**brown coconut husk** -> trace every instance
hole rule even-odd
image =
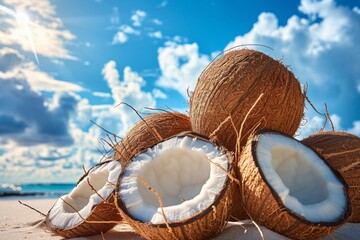
[[[305,219],[305,218],[290,210],[283,204],[281,199],[276,192],[267,181],[258,163],[256,151],[259,136],[263,133],[267,133],[271,132],[275,134],[286,135],[282,133],[270,130],[262,130],[250,136],[246,145],[243,150],[238,164],[241,174],[241,178],[242,192],[244,204],[248,214],[255,222],[292,239],[315,239],[329,234],[342,225],[351,214],[351,205],[347,197],[347,209],[334,222],[318,222],[314,223]],[[348,190],[348,186],[340,174],[333,169],[330,165],[326,164],[326,162],[320,154],[314,151],[325,163],[333,172],[344,185],[344,189]],[[293,139],[292,137],[288,136],[289,138]]]
[[[64,229],[58,228],[51,223],[49,216],[51,209],[49,211],[45,219],[46,226],[54,232],[63,237],[68,238],[81,237],[95,235],[106,232],[113,228],[117,224],[122,222],[122,218],[117,209],[115,205],[115,189],[114,193],[110,195],[107,199],[103,199],[103,200],[99,205],[94,205],[91,213],[88,218],[84,218],[78,213],[83,220],[78,225],[73,227],[69,229]],[[111,161],[104,161],[94,166],[90,169],[81,177],[77,183],[77,185],[84,180],[91,170]],[[77,212],[72,205],[61,198],[68,206],[72,208]],[[87,181],[91,188],[98,194],[89,181]]]
[[[141,221],[132,217],[126,208],[123,200],[118,191],[117,192],[116,205],[124,220],[136,230],[136,232],[146,239],[187,239],[191,240],[200,239],[206,239],[218,235],[225,227],[230,216],[233,205],[233,201],[235,189],[235,182],[236,182],[234,170],[232,164],[228,164],[228,169],[221,169],[227,172],[228,176],[221,191],[211,205],[203,211],[189,218],[184,219],[180,222],[175,222],[171,223],[167,222],[163,224],[153,224]],[[217,141],[211,140],[207,137],[193,132],[185,132],[175,135],[180,137],[185,136],[195,137],[202,140],[207,141],[215,145],[223,152],[227,154],[229,162],[233,161],[233,154],[220,145]],[[161,207],[163,205],[160,197],[153,188],[146,183],[147,182],[142,181],[149,190],[151,190],[158,199]],[[121,178],[120,176],[116,190],[118,189],[121,182]],[[126,172],[126,167],[125,170],[122,175]],[[166,216],[163,217],[166,221]]]
[[[139,153],[145,150],[159,142],[172,136],[180,133],[186,131],[190,131],[191,129],[190,119],[187,115],[177,112],[161,112],[147,116],[136,123],[129,131],[121,142],[116,145],[115,150],[115,154],[114,159],[120,159],[127,162]]]
[[[313,148],[321,154],[327,162],[341,174],[349,186],[349,196],[352,207],[352,214],[348,220],[348,222],[353,222],[360,223],[360,138],[352,134],[344,132],[334,131],[327,131],[325,132],[319,132],[302,140],[303,143]]]
[[[194,91],[190,99],[190,114],[191,124],[193,131],[209,136],[216,132],[215,136],[228,150],[235,151],[237,137],[231,122],[226,119],[230,116],[237,130],[239,129],[246,115],[258,97],[262,94],[264,95],[248,117],[244,125],[240,141],[243,147],[246,143],[247,139],[253,130],[253,126],[259,122],[260,123],[256,130],[267,129],[272,129],[280,131],[292,136],[298,128],[302,119],[304,110],[304,94],[302,93],[300,83],[288,69],[280,62],[258,51],[247,49],[240,49],[227,52],[221,57],[212,62],[202,73],[199,78]]]

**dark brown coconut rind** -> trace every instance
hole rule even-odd
[[[267,181],[262,172],[259,166],[256,151],[258,139],[262,132],[250,136],[246,146],[242,151],[239,163],[239,169],[241,173],[244,205],[248,213],[254,221],[274,231],[293,239],[315,239],[329,234],[344,223],[351,213],[350,203],[347,197],[347,208],[339,218],[332,222],[311,222],[305,219],[301,216],[291,211],[285,207],[277,193]],[[344,185],[346,192],[348,187],[340,175],[328,165],[333,172]],[[275,134],[280,134],[286,136],[284,134],[273,132]],[[318,153],[319,158],[323,159]]]
[[[94,207],[90,216],[85,220],[89,221],[100,221],[104,223],[88,223],[84,221],[77,225],[72,228],[66,229],[60,229],[54,226],[48,218],[49,212],[46,218],[46,225],[53,231],[59,235],[66,238],[82,237],[100,234],[100,233],[104,233],[113,228],[116,224],[114,221],[121,223],[122,219],[114,203],[114,194],[108,200],[108,202],[103,202]],[[106,221],[112,221],[111,223],[106,223]]]
[[[87,221],[91,221],[104,222],[102,223],[88,223],[84,221],[73,227],[68,229],[62,229],[58,228],[52,224],[49,218],[49,215],[52,208],[49,211],[45,219],[46,225],[53,231],[59,235],[68,238],[96,235],[102,233],[106,232],[111,229],[117,224],[113,222],[121,222],[122,220],[121,216],[118,211],[114,203],[115,191],[108,197],[107,202],[104,201],[97,205],[93,206],[92,212],[86,220]],[[104,161],[94,166],[90,169],[81,177],[77,183],[77,186],[93,169],[105,164],[111,161]],[[111,221],[111,223],[106,223],[106,221]]]
[[[327,162],[341,174],[349,186],[349,196],[352,208],[352,214],[348,220],[348,222],[360,222],[360,138],[349,133],[343,132],[331,132],[320,132],[308,137],[308,138],[302,140],[303,143],[313,148],[322,155]]]
[[[157,143],[172,136],[180,133],[186,131],[190,131],[191,127],[190,120],[188,116],[184,114],[176,112],[163,112],[150,115],[141,120],[135,124],[126,135],[124,139],[117,145],[115,153],[114,159],[121,159],[126,162],[127,162],[140,152],[147,149]]]
[[[236,184],[235,188],[235,192],[233,196],[233,207],[232,209],[230,221],[237,221],[242,220],[249,219],[249,215],[247,213],[245,208],[244,207],[243,201],[241,195],[242,197],[242,191],[240,186]]]
[[[300,83],[288,69],[280,62],[258,51],[247,49],[230,51],[220,58],[216,60],[207,67],[200,76],[194,91],[190,99],[190,115],[192,130],[206,136],[210,136],[217,130],[215,136],[228,150],[233,151],[235,150],[237,136],[231,121],[226,119],[230,116],[238,132],[245,119],[245,117],[261,94],[264,94],[249,115],[243,126],[241,134],[241,146],[245,146],[248,136],[254,131],[254,127],[259,124],[256,130],[267,129],[272,129],[280,131],[292,136],[298,128],[303,116],[304,108],[304,96],[301,90]]]
[[[227,172],[228,170],[228,176],[224,184],[223,188],[216,197],[213,203],[203,211],[191,217],[180,222],[169,223],[170,229],[168,228],[166,224],[153,224],[140,221],[132,217],[127,210],[120,194],[117,191],[117,198],[116,205],[124,220],[135,229],[138,234],[147,239],[187,239],[191,240],[200,239],[207,239],[220,233],[224,228],[229,220],[233,203],[235,188],[235,183],[230,176],[234,176],[234,171],[230,162],[233,161],[233,155],[224,148],[219,146],[215,141],[211,140],[204,136],[189,132],[179,134],[176,136],[188,136],[195,137],[202,140],[210,142],[219,148],[223,152],[227,154],[229,162]],[[121,181],[121,177],[120,176],[116,190],[119,189],[119,185]]]

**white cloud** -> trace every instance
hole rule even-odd
[[[190,44],[179,44],[172,42],[166,42],[164,47],[158,48],[158,58],[159,66],[161,71],[161,75],[156,83],[157,85],[165,88],[169,88],[178,91],[186,100],[188,97],[187,90],[193,91],[195,87],[198,78],[203,69],[207,66],[210,61],[209,57],[206,55],[201,55],[199,52],[198,46],[196,43]]]
[[[128,25],[122,25],[119,27],[119,31],[114,35],[112,42],[113,46],[115,44],[122,44],[128,41],[129,37],[129,35],[139,35],[142,33],[138,30],[135,30],[135,29]]]
[[[132,16],[131,15],[131,19],[133,22],[133,26],[139,27],[140,25],[141,27],[142,22],[145,18],[147,14],[145,14],[147,13],[141,10],[136,10]]]
[[[24,51],[33,52],[26,29],[28,26],[31,37],[38,55],[42,55],[46,57],[70,59],[76,59],[65,47],[67,43],[76,37],[69,31],[64,28],[61,19],[57,17],[54,5],[53,6],[49,0],[31,2],[18,0],[4,0],[3,2],[12,12],[15,8],[17,12],[25,12],[30,18],[31,24],[24,21],[18,21],[16,18],[16,12],[13,12],[15,16],[2,12],[0,14],[3,22],[0,28],[0,44],[7,45],[19,45]]]
[[[152,90],[152,93],[155,99],[159,98],[160,99],[166,99],[167,97],[167,95],[159,89],[155,88]]]
[[[358,14],[360,14],[360,8],[356,6],[353,8],[353,11]]]
[[[112,96],[114,100],[114,106],[122,102],[126,102],[139,111],[141,111],[145,107],[149,107],[153,108],[156,106],[156,102],[154,98],[150,92],[146,92],[141,89],[146,84],[144,79],[137,73],[132,71],[130,67],[128,66],[124,68],[123,77],[124,78],[120,79],[120,74],[116,68],[116,64],[115,61],[110,61],[106,63],[102,71],[103,76],[112,92]],[[116,109],[119,112],[122,129],[127,130],[139,119],[134,112],[130,108],[125,106],[122,106]]]
[[[154,18],[156,19],[152,19],[152,22],[157,25],[162,25],[162,21],[158,19]]]
[[[83,91],[85,90],[80,86],[76,84],[68,82],[57,80],[48,74],[44,72],[40,71],[36,69],[23,69],[21,70],[27,80],[31,86],[33,90],[38,91],[60,92],[65,92],[70,91],[74,92]]]
[[[309,0],[302,0],[299,9],[301,16],[294,15],[289,18],[284,26],[279,25],[277,17],[272,13],[261,13],[250,31],[237,37],[227,45],[225,49],[244,44],[263,44],[275,49],[271,51],[264,48],[259,49],[278,59],[283,56],[282,61],[289,66],[302,83],[309,83],[308,95],[315,106],[322,106],[325,101],[330,110],[338,113],[343,119],[345,125],[349,125],[354,117],[360,119],[360,112],[358,108],[360,101],[360,96],[358,91],[360,70],[357,63],[360,63],[360,54],[354,54],[359,48],[358,44],[360,37],[360,15],[348,7],[338,5],[332,0],[313,1]]]
[[[301,140],[302,139],[307,137],[318,132],[319,131],[323,128],[325,121],[326,125],[324,129],[326,131],[330,131],[334,128],[335,131],[345,131],[356,135],[360,137],[360,121],[354,121],[351,128],[347,128],[343,127],[341,122],[341,118],[339,115],[335,114],[331,114],[330,116],[331,122],[330,120],[326,120],[326,122],[324,116],[317,115],[310,118],[306,118],[305,124],[299,128],[297,132],[298,134],[297,138]]]
[[[102,92],[92,92],[93,96],[104,98],[111,98],[112,97],[110,93]]]
[[[156,32],[151,32],[147,35],[149,35],[149,37],[154,38],[158,38],[159,39],[163,38],[162,32],[160,31],[154,31]]]
[[[127,34],[140,35],[140,31],[136,30],[130,26],[128,25],[121,25],[119,29],[123,32]]]
[[[23,63],[23,56],[19,52],[14,49],[4,48],[0,50],[0,78],[4,79],[8,79],[17,78],[25,80],[32,90],[36,91],[59,92],[76,92],[85,90],[80,86],[76,84],[55,79],[47,73],[42,71],[38,69],[38,66],[32,63]]]
[[[113,45],[118,44],[122,44],[126,42],[127,42],[128,38],[128,37],[124,32],[118,31],[120,32],[117,32],[113,38],[112,43]]]
[[[348,130],[349,132],[356,135],[360,137],[360,121],[354,121],[353,123],[353,127]]]

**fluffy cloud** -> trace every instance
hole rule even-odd
[[[331,123],[329,120],[325,120],[325,118],[319,115],[308,118],[307,117],[305,122],[304,120],[302,126],[298,129],[297,134],[297,138],[301,140],[302,139],[307,137],[319,131],[324,127],[324,123],[326,123],[326,125],[324,129],[326,131],[331,131],[333,126],[334,127],[335,132],[336,131],[345,131],[356,135],[360,137],[360,121],[355,121],[352,123],[352,127],[348,128],[342,126],[342,120],[340,116],[336,114],[332,114],[331,116],[330,114]],[[331,122],[333,125],[332,127]]]
[[[162,25],[162,21],[158,19],[154,18],[156,19],[152,19],[152,22],[156,25]]]
[[[30,145],[45,144],[61,146],[72,144],[73,140],[69,132],[69,123],[71,114],[75,111],[79,97],[68,91],[75,90],[82,90],[77,85],[59,81],[53,79],[45,73],[29,68],[29,65],[35,67],[31,64],[24,64],[21,62],[22,56],[15,50],[10,50],[6,48],[0,50],[0,69],[5,71],[0,77],[0,102],[5,103],[0,105],[0,142],[4,145]],[[51,97],[44,97],[41,93],[42,90],[54,92]]]
[[[123,25],[119,27],[119,31],[114,35],[112,42],[113,45],[118,44],[122,44],[128,41],[129,37],[128,35],[140,35],[140,31],[136,30],[133,28],[127,25]]]
[[[122,102],[126,102],[139,111],[143,110],[144,107],[154,108],[156,105],[155,99],[150,92],[146,92],[141,89],[146,83],[144,79],[137,73],[132,71],[129,66],[125,67],[123,73],[123,77],[124,78],[120,79],[120,74],[116,68],[116,61],[110,61],[106,63],[102,71],[103,76],[112,92],[112,96],[114,100],[114,105],[117,105]],[[121,106],[117,109],[115,109],[119,115],[118,122],[121,122],[122,130],[128,130],[138,119],[135,113],[128,107],[124,106]]]
[[[149,35],[149,37],[154,38],[158,38],[159,39],[163,38],[162,32],[160,31],[154,31],[156,32],[151,32],[147,35]]]
[[[350,132],[360,137],[360,121],[354,121],[353,123],[353,127],[348,130]]]
[[[29,33],[37,54],[47,57],[70,59],[76,59],[66,48],[65,46],[68,41],[75,39],[74,35],[63,27],[61,19],[57,17],[55,8],[49,0],[31,2],[18,0],[4,0],[3,4],[8,7],[7,12],[0,11],[2,22],[0,26],[0,44],[12,46],[17,45],[21,47],[24,51],[33,52],[33,48],[28,33]],[[24,14],[28,14],[33,19],[27,19]],[[16,13],[11,9],[16,9]]]
[[[145,14],[147,13],[141,10],[136,10],[132,16],[131,15],[131,19],[133,22],[133,26],[139,27],[140,25],[141,27],[142,22],[145,18],[147,14]]]
[[[157,98],[162,99],[166,99],[167,97],[167,95],[159,89],[156,88],[152,90],[152,93],[155,99]]]
[[[346,126],[350,125],[354,119],[360,119],[360,112],[358,108],[360,101],[360,95],[358,89],[360,82],[360,69],[357,64],[360,60],[360,54],[353,54],[360,51],[358,43],[360,36],[360,15],[354,10],[343,6],[339,6],[332,0],[315,1],[307,0],[302,0],[299,9],[303,17],[295,15],[289,18],[285,26],[280,26],[277,17],[272,13],[263,13],[259,15],[258,20],[250,31],[243,35],[235,37],[234,41],[230,42],[226,48],[244,44],[263,44],[271,47],[276,50],[268,53],[277,58],[284,56],[282,60],[286,65],[290,65],[292,70],[302,83],[309,83],[308,95],[316,106],[322,106],[326,101],[330,112],[335,112],[341,116]]]
[[[68,126],[70,115],[76,108],[77,100],[75,96],[67,93],[60,93],[55,95],[50,101],[31,89],[30,85],[23,79],[19,78],[14,78],[6,79],[0,78],[1,89],[0,90],[0,102],[7,103],[0,106],[0,119],[2,127],[8,131],[0,133],[0,142],[7,144],[14,142],[20,145],[50,144],[57,145],[68,145],[73,142],[68,130]],[[54,106],[51,110],[49,106]]]
[[[120,31],[121,32],[117,32],[114,36],[112,42],[113,45],[118,44],[122,44],[126,42],[127,42],[128,38],[128,37],[125,33]]]
[[[190,44],[178,44],[174,42],[166,42],[164,47],[158,48],[158,58],[159,66],[161,71],[161,75],[157,81],[157,85],[165,88],[169,88],[178,91],[186,100],[188,97],[187,90],[193,90],[195,87],[198,78],[202,70],[207,66],[210,61],[209,56],[205,55],[199,54],[198,46],[196,43]]]

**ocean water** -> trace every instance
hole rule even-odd
[[[75,187],[76,183],[57,183],[35,184],[16,184],[0,183],[0,200],[11,199],[34,198],[57,198],[63,195],[68,193]]]

